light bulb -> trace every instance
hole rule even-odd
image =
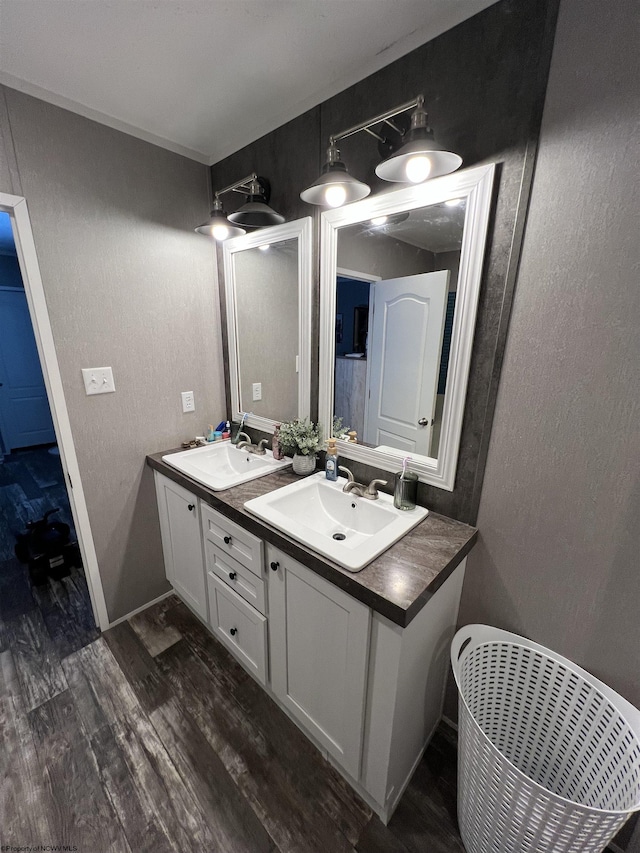
[[[455,207],[460,205],[463,199],[457,198],[453,199],[450,199],[445,202],[445,206],[451,207]]]
[[[431,162],[429,157],[424,155],[417,155],[409,159],[406,164],[405,169],[407,180],[413,183],[419,183],[423,181],[429,176],[431,169]]]
[[[215,240],[219,241],[223,241],[228,237],[229,233],[229,227],[224,224],[217,224],[212,227],[211,233]]]
[[[386,223],[388,219],[389,218],[386,215],[377,217],[371,219],[371,225],[376,226],[380,226]]]
[[[340,206],[345,202],[347,194],[345,188],[341,185],[329,185],[325,191],[325,202],[331,207],[335,208]]]
[[[270,247],[270,244],[264,244],[259,246],[259,249],[264,252],[264,251],[268,251]]]

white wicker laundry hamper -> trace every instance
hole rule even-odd
[[[565,658],[518,635],[483,625],[468,625],[457,632],[452,643],[451,658],[459,695],[458,815],[462,839],[468,853],[595,853],[603,849],[632,813],[640,809],[640,712],[610,688]]]

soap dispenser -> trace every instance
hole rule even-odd
[[[329,438],[327,441],[327,446],[325,468],[326,479],[332,481],[336,481],[338,476],[338,460],[336,443],[337,439],[335,438]]]

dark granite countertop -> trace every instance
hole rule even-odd
[[[281,550],[401,627],[406,627],[470,551],[478,537],[476,528],[432,512],[409,533],[357,573],[348,572],[327,558],[308,550],[304,546],[244,510],[244,502],[299,480],[289,468],[223,491],[212,491],[162,461],[162,455],[183,450],[178,448],[147,456],[147,464],[194,494],[225,516]]]

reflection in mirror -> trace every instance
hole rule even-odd
[[[298,415],[298,402],[296,365],[298,353],[298,238],[263,245],[234,254],[237,344],[240,400],[240,411],[251,411],[257,416],[278,420],[292,420]],[[255,385],[259,385],[259,392],[254,393]]]
[[[276,422],[307,416],[309,412],[311,247],[311,219],[305,219],[261,230],[226,242],[223,248],[224,259],[230,380],[233,416],[237,420],[243,412],[251,413],[245,423],[272,432]]]
[[[380,221],[360,223],[341,229],[338,237],[336,299],[336,335],[334,381],[334,416],[341,419],[343,428],[356,431],[359,439],[368,445],[392,448],[414,455],[437,457],[442,420],[466,203],[462,198],[387,217]]]
[[[451,491],[454,485],[492,189],[494,165],[473,168],[415,186],[384,193],[336,210],[324,211],[321,218],[321,317],[319,414],[323,424],[357,433],[358,443],[339,442],[340,455],[391,471],[398,470],[401,459],[408,454],[421,480]]]

